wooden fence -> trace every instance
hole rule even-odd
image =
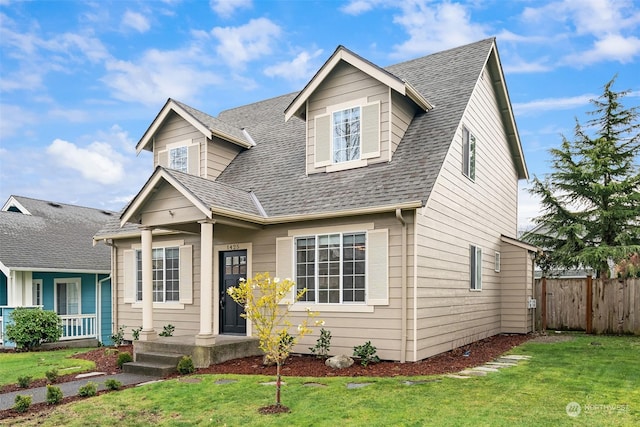
[[[574,279],[537,279],[535,284],[537,304],[536,317],[536,329],[577,330],[583,330],[589,333],[606,334],[631,334],[640,335],[640,279],[593,279],[589,277]]]

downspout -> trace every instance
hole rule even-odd
[[[117,247],[112,239],[105,239],[103,240],[106,245],[111,247],[111,290],[112,320],[112,325],[111,332],[114,333],[117,329],[117,318],[118,314],[117,307]]]
[[[405,219],[403,218],[401,208],[396,208],[396,217],[400,222],[402,226],[401,241],[401,311],[401,349],[400,362],[405,364],[406,360],[407,340],[407,279],[407,227]]]

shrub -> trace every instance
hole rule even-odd
[[[132,355],[128,352],[120,352],[118,356],[117,361],[117,365],[121,370],[122,368],[124,363],[132,362],[133,360]]]
[[[119,327],[117,332],[112,335],[110,337],[114,345],[114,346],[118,347],[122,345],[124,341],[124,330],[125,326],[123,325]]]
[[[57,404],[61,402],[63,398],[63,394],[61,388],[56,386],[48,385],[47,386],[46,400],[47,404],[52,405]]]
[[[323,328],[320,331],[320,336],[317,340],[315,346],[308,349],[319,358],[327,358],[330,347],[331,335],[330,331]]]
[[[18,412],[23,413],[27,411],[30,406],[32,402],[32,397],[29,395],[18,395],[15,397],[13,409],[17,411]]]
[[[80,387],[78,391],[78,395],[82,397],[91,397],[96,395],[97,393],[97,385],[93,382],[89,381],[88,383],[83,386]]]
[[[11,341],[15,342],[18,349],[23,349],[28,351],[39,346],[44,342],[53,342],[58,341],[62,334],[61,321],[58,315],[52,311],[48,311],[37,308],[28,308],[20,307],[11,312],[10,317],[13,323],[6,326],[6,338]]]
[[[142,329],[142,327],[138,327],[140,328],[136,328],[132,329],[132,334],[134,342],[139,340],[139,335]]]
[[[163,326],[163,331],[157,335],[164,337],[170,337],[172,336],[175,329],[175,326],[171,324],[170,324]]]
[[[54,383],[57,381],[58,377],[58,371],[56,368],[52,368],[52,369],[45,372],[45,375],[48,381],[53,384]]]
[[[367,341],[366,343],[360,346],[355,346],[353,355],[359,359],[362,366],[366,367],[369,363],[381,361],[377,355],[376,356],[377,350],[371,343],[371,341]]]
[[[107,379],[105,382],[105,387],[110,390],[118,390],[122,385],[123,384],[119,381],[115,379],[111,378],[112,379]]]
[[[179,373],[184,375],[186,374],[190,374],[194,372],[195,372],[195,367],[191,357],[189,356],[183,356],[179,362],[178,361],[177,369]]]
[[[24,388],[28,388],[32,380],[32,377],[30,376],[20,376],[17,378],[19,387]]]

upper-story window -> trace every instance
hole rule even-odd
[[[333,159],[334,163],[359,160],[361,151],[360,146],[360,107],[356,107],[334,112],[332,116],[333,142]]]
[[[462,132],[463,142],[462,140],[463,162],[463,174],[470,179],[475,181],[476,157],[476,138],[467,128],[463,127]]]
[[[188,171],[188,153],[187,146],[182,146],[169,149],[169,168],[182,172],[187,173]]]

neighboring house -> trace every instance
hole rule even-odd
[[[113,246],[117,325],[142,326],[140,341],[153,341],[166,323],[176,326],[174,335],[194,338],[197,346],[211,346],[218,335],[251,335],[251,328],[225,290],[242,278],[266,271],[277,277],[290,278],[307,291],[302,301],[289,305],[292,323],[297,325],[308,307],[317,312],[332,334],[331,353],[352,354],[353,347],[370,340],[384,360],[416,361],[500,333],[527,333],[533,329],[528,301],[533,296],[533,246],[516,240],[518,180],[527,178],[527,170],[494,38],[383,68],[340,46],[301,91],[233,109],[214,117],[169,98],[138,143],[136,149],[152,151],[155,171],[118,218],[93,237]],[[294,349],[305,353],[319,335],[317,330]]]
[[[103,245],[93,245],[92,237],[115,213],[107,211],[11,195],[0,211],[0,346],[12,347],[16,344],[8,341],[4,332],[10,319],[9,314],[17,307],[39,307],[54,311],[61,317],[63,324],[63,340],[95,339],[106,345],[111,344],[110,336],[113,328],[111,319],[112,307],[110,272],[111,268],[109,248]]]

